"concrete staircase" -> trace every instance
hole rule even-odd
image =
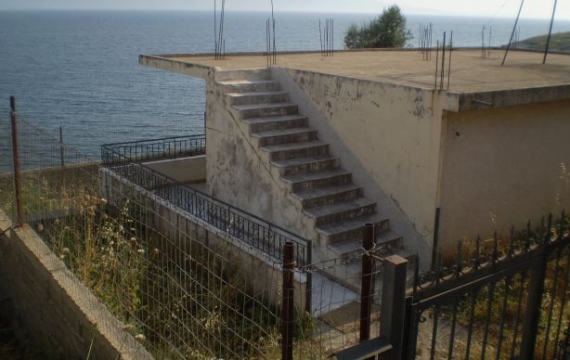
[[[226,102],[234,116],[248,127],[251,143],[259,149],[260,156],[270,164],[271,171],[280,179],[289,191],[289,196],[301,205],[302,210],[313,225],[316,243],[323,249],[325,256],[331,259],[340,257],[347,260],[360,254],[364,223],[374,223],[376,227],[377,245],[382,246],[387,253],[400,250],[402,246],[401,238],[390,229],[389,219],[382,217],[377,211],[377,203],[365,197],[364,189],[353,182],[352,174],[341,167],[340,159],[329,152],[329,144],[319,140],[317,131],[309,126],[308,118],[299,113],[298,106],[290,102],[288,94],[282,91],[279,82],[259,77],[255,79],[242,80],[218,80],[218,84],[225,94]]]

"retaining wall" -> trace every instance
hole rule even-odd
[[[61,355],[68,359],[149,359],[153,358],[131,335],[124,331],[125,325],[114,317],[57,257],[31,228],[26,226],[20,229],[9,230],[0,237],[0,280],[6,293],[1,298],[11,298],[16,306],[16,321],[28,330],[32,336],[38,338],[37,343],[48,347],[47,352]],[[12,222],[0,209],[0,232],[10,228]]]

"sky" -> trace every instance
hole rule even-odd
[[[386,0],[273,0],[275,11],[322,12],[345,12],[379,14],[384,8],[396,3],[405,14],[441,15],[460,16],[501,17],[514,18],[519,10],[520,0],[478,0],[474,1],[460,0],[400,0],[394,1]],[[7,10],[72,9],[110,9],[147,10],[213,10],[215,1],[219,7],[223,0],[0,0],[0,10]],[[520,17],[527,18],[550,18],[552,11],[554,0],[526,0]],[[226,10],[255,11],[271,11],[271,0],[226,0]],[[559,0],[557,8],[557,19],[570,20],[570,0]]]

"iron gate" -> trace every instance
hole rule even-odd
[[[496,235],[490,240],[477,239],[469,251],[468,246],[459,244],[454,264],[445,268],[441,267],[422,279],[416,274],[415,284],[407,300],[404,357],[410,359],[569,359],[570,307],[567,302],[569,296],[570,250],[569,220],[562,215],[559,221],[554,222],[551,217],[536,230],[532,230],[530,224],[521,232],[512,231],[508,239],[502,239]]]

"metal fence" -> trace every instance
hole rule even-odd
[[[111,167],[110,170],[173,204],[193,216],[200,219],[242,241],[246,244],[276,259],[280,259],[282,246],[285,242],[290,241],[296,244],[296,262],[300,264],[311,264],[311,242],[266,221],[232,206],[191,187],[179,183],[165,175],[155,171],[142,164],[130,163],[132,164]]]
[[[155,139],[105,144],[101,146],[101,160],[104,165],[113,165],[125,162],[141,162],[160,159],[168,159],[187,156],[205,155],[206,151],[206,142],[205,135],[188,135],[186,136],[181,136]]]
[[[537,359],[568,359],[568,334],[570,327],[569,283],[570,273],[570,250],[569,219],[562,214],[558,221],[553,221],[552,216],[535,229],[529,225],[524,231],[511,233],[510,237],[502,239],[495,235],[493,239],[483,240],[479,239],[471,246],[459,244],[456,261],[450,266],[428,274],[427,279],[418,279],[409,299],[408,318],[408,344],[405,350],[406,358],[438,359],[442,358]]]
[[[141,164],[127,163],[105,167],[64,145],[65,152],[73,155],[76,160],[61,164],[61,142],[56,138],[20,117],[18,132],[19,147],[26,155],[19,159],[22,165],[21,198],[24,211],[22,221],[34,228],[52,250],[125,326],[157,359],[187,358],[274,359],[283,356],[284,333],[293,358],[323,359],[358,342],[359,292],[341,285],[343,279],[347,283],[352,279],[346,272],[347,263],[356,259],[335,259],[316,264],[311,262],[310,243],[282,229],[187,187],[182,187]],[[9,171],[0,178],[0,208],[13,214],[14,226],[18,224],[17,212],[12,212],[16,198],[14,172]],[[283,322],[284,286],[292,277],[295,285],[294,304],[291,317]],[[111,172],[131,185],[113,186],[114,198],[103,197],[106,172]],[[289,268],[284,269],[283,250],[287,243],[292,243],[294,256]],[[0,137],[3,146],[10,149],[10,137]],[[285,332],[284,323],[293,324],[294,331]],[[15,155],[10,151],[0,156],[11,160]],[[10,131],[4,119],[0,119],[2,127]],[[377,311],[371,326],[377,326]],[[199,214],[191,222],[189,214]]]

